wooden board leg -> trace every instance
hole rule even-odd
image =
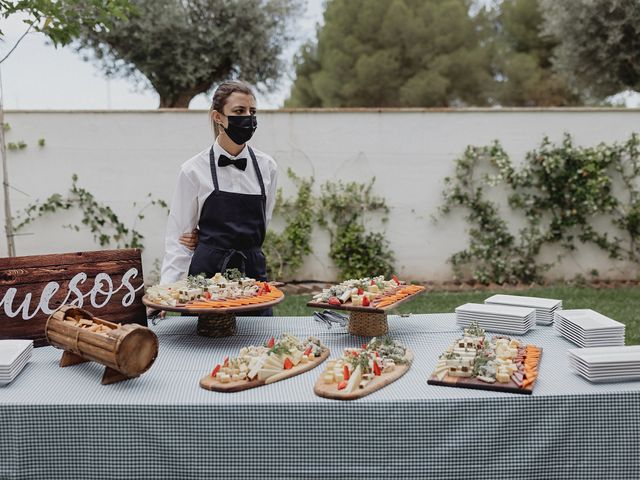
[[[369,337],[378,336],[388,333],[388,325],[386,313],[370,313],[353,311],[350,314],[348,325],[348,332],[354,335]]]
[[[62,355],[59,364],[60,367],[65,367],[74,365],[90,361],[83,357],[74,353],[65,350]]]
[[[235,335],[237,327],[235,314],[203,314],[198,317],[197,332],[199,336],[214,337],[225,337]]]
[[[101,383],[104,385],[115,383],[121,381],[127,380],[131,378],[121,373],[120,372],[109,367],[105,367],[105,371]]]

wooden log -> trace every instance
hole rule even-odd
[[[45,329],[45,335],[50,344],[58,348],[65,350],[65,354],[70,352],[75,356],[95,361],[127,377],[137,377],[149,369],[157,356],[158,350],[158,341],[156,335],[148,328],[133,324],[119,326],[95,317],[87,311],[71,306],[63,306],[51,315],[47,321]],[[66,318],[86,319],[96,324],[103,325],[110,329],[106,335],[89,331],[65,322]],[[63,363],[70,365],[74,358],[69,356]],[[114,378],[114,374],[105,372],[105,379]]]

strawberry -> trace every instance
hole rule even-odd
[[[345,389],[347,385],[347,381],[343,381],[338,384],[338,390],[340,390]]]
[[[341,305],[341,304],[340,300],[336,297],[331,297],[330,299],[329,297],[328,303],[331,305],[337,306]]]
[[[273,348],[275,344],[275,338],[273,337],[271,337],[267,344],[267,348]]]
[[[292,368],[293,366],[293,365],[292,361],[288,358],[286,358],[284,362],[284,369],[287,370]]]
[[[371,303],[368,297],[364,297],[362,301],[362,306],[365,307],[366,307],[370,306],[370,302]]]
[[[219,364],[217,364],[213,370],[211,374],[212,377],[215,377],[217,373],[218,373],[221,368],[221,365]]]

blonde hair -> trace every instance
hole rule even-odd
[[[215,137],[219,136],[219,126],[214,122],[212,114],[215,111],[222,113],[228,99],[231,94],[238,92],[252,96],[256,98],[250,86],[245,82],[237,80],[233,80],[231,81],[225,81],[218,86],[212,98],[212,101],[210,109],[210,116]]]

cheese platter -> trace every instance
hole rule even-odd
[[[400,280],[395,275],[390,279],[386,279],[382,276],[367,277],[358,279],[351,279],[325,289],[321,292],[314,295],[311,301],[307,303],[308,307],[341,310],[350,312],[348,327],[349,332],[355,335],[368,336],[378,336],[388,333],[388,326],[387,317],[388,311],[413,298],[425,290],[425,286],[412,285]]]
[[[224,274],[218,273],[209,278],[203,274],[190,276],[174,283],[157,285],[147,288],[142,300],[145,305],[156,312],[163,311],[178,312],[184,315],[198,315],[198,335],[219,337],[233,335],[236,330],[235,314],[270,308],[284,300],[284,293],[277,287],[282,284],[274,282],[263,282],[243,276],[237,269],[229,269]]]
[[[388,337],[383,338],[374,338],[368,343],[356,348],[346,348],[340,358],[329,360],[324,371],[318,380],[314,388],[316,395],[327,398],[342,400],[352,400],[364,397],[394,382],[407,373],[411,366],[413,359],[413,353],[396,341]]]
[[[441,356],[427,384],[433,385],[484,390],[523,394],[532,394],[538,375],[538,368],[543,348],[503,336],[485,337],[485,331],[475,322],[463,330],[463,335],[455,340]]]
[[[200,379],[200,386],[205,389],[220,392],[236,392],[271,384],[306,372],[318,366],[328,358],[330,351],[320,340],[314,337],[308,337],[304,342],[289,333],[285,333],[278,339],[272,338],[263,345],[243,347],[236,358],[227,357],[220,363],[216,364],[211,372]]]

